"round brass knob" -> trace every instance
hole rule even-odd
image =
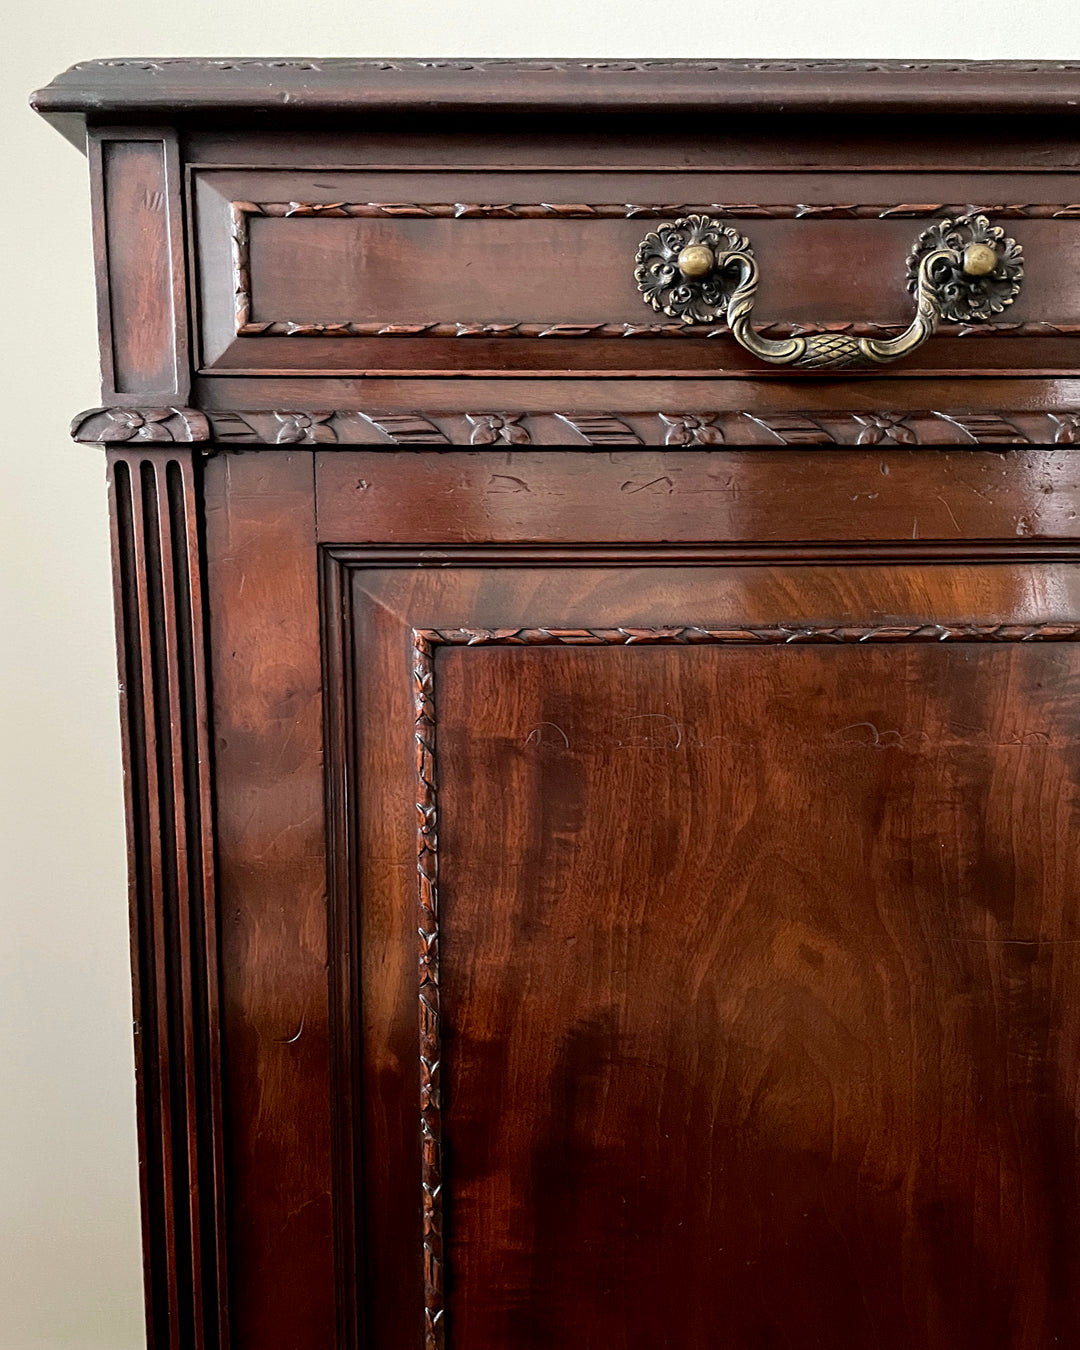
[[[713,252],[706,244],[689,244],[678,253],[677,264],[684,277],[702,277],[712,271],[715,265],[715,258]]]
[[[996,270],[999,260],[997,252],[991,246],[981,243],[971,243],[965,249],[963,255],[963,270],[965,274],[972,276],[984,276]]]

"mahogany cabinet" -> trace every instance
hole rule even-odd
[[[125,750],[148,1335],[157,1350],[1047,1350],[1080,1345],[1080,358],[1080,64],[125,60],[75,66],[34,100],[90,157],[103,405],[75,418],[74,436],[108,450]]]

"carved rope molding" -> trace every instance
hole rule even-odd
[[[990,60],[948,61],[873,60],[803,60],[615,59],[598,61],[532,58],[447,59],[379,58],[276,59],[270,58],[111,58],[78,63],[69,68],[74,72],[106,68],[131,68],[150,73],[165,73],[172,67],[207,72],[225,72],[241,70],[373,72],[447,70],[480,75],[496,71],[553,72],[578,70],[614,74],[655,71],[659,72],[696,71],[704,73],[791,73],[810,72],[833,73],[945,73],[963,77],[1002,73],[1002,62]],[[1006,62],[1008,72],[1038,74],[1080,72],[1080,62]]]
[[[75,417],[70,434],[80,443],[159,442],[199,442],[224,447],[232,445],[293,446],[507,446],[560,447],[662,446],[676,448],[728,446],[922,446],[1080,445],[1080,410],[1033,411],[888,411],[762,412],[758,411],[630,412],[589,411],[528,413],[507,410],[433,413],[409,412],[280,410],[208,411],[186,408],[96,408]]]
[[[970,205],[939,203],[859,204],[711,204],[691,207],[684,204],[566,203],[249,202],[230,202],[236,336],[338,337],[533,338],[707,338],[728,335],[726,327],[672,323],[650,324],[615,323],[569,324],[524,321],[502,324],[450,321],[409,324],[380,322],[303,322],[289,319],[253,321],[249,218],[254,215],[273,218],[467,219],[659,219],[695,211],[735,219],[919,219],[962,214],[973,209]],[[942,335],[1053,337],[1080,334],[1080,325],[1059,325],[1040,321],[1024,323],[943,324]],[[824,331],[874,337],[898,333],[905,325],[812,322],[801,324],[773,323],[760,331],[769,336],[784,337]],[[1080,204],[1015,204],[980,206],[979,212],[1001,219],[1080,219]]]
[[[442,1162],[442,1121],[441,1098],[442,1050],[439,962],[438,833],[435,652],[440,645],[473,646],[506,646],[748,645],[759,646],[894,643],[988,643],[1071,642],[1080,640],[1080,622],[979,625],[928,623],[872,626],[826,626],[786,625],[722,628],[679,626],[667,628],[593,628],[417,629],[413,635],[413,672],[417,819],[419,1036],[422,1238],[424,1284],[425,1350],[443,1350],[445,1342],[445,1264],[443,1242],[444,1180]]]

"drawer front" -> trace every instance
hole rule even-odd
[[[423,170],[257,170],[221,168],[192,171],[199,352],[203,374],[522,374],[756,376],[792,372],[766,364],[735,342],[723,318],[691,323],[649,308],[635,275],[636,254],[645,236],[664,222],[695,213],[724,222],[749,241],[760,272],[752,323],[758,332],[774,340],[820,331],[881,340],[899,335],[913,319],[907,259],[920,235],[936,222],[979,208],[1023,249],[1023,285],[1013,302],[985,322],[943,323],[937,334],[888,373],[1069,375],[1080,367],[1080,209],[1074,175],[1040,172],[880,172]]]

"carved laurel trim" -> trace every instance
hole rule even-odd
[[[982,642],[1080,641],[1080,621],[1072,622],[1028,624],[962,624],[814,625],[784,624],[755,627],[711,628],[684,625],[665,628],[592,628],[570,629],[536,628],[415,630],[415,646],[429,653],[438,645],[478,646],[501,645],[691,645],[714,644],[763,645],[814,644],[819,645],[912,642],[928,643]],[[433,677],[426,687],[425,704],[433,718]]]
[[[416,768],[419,1017],[422,1250],[424,1278],[425,1350],[443,1350],[445,1339],[445,1265],[443,1243],[443,1199],[441,1088],[442,1056],[439,973],[438,823],[435,653],[439,645],[470,646],[782,645],[817,645],[891,643],[1003,643],[1080,641],[1080,622],[977,625],[925,623],[911,624],[818,626],[798,624],[712,628],[684,625],[661,628],[589,628],[417,629],[412,633]]]
[[[407,324],[384,322],[303,322],[289,319],[252,321],[249,218],[254,215],[277,218],[479,219],[659,219],[699,211],[714,216],[738,219],[912,219],[958,216],[973,209],[969,205],[941,203],[857,204],[783,204],[715,203],[693,207],[682,204],[570,203],[249,202],[230,202],[236,336],[338,337],[521,338],[709,338],[727,334],[726,327],[672,323],[649,324],[619,323],[567,324],[525,321],[502,324],[450,321]],[[1037,322],[941,326],[942,336],[990,336],[1058,337],[1080,334],[1080,326]],[[905,325],[813,322],[800,324],[772,324],[761,330],[765,336],[788,337],[820,332],[843,333],[859,337],[887,337],[901,332]],[[1016,204],[980,205],[979,211],[1003,219],[1080,219],[1080,204]]]
[[[417,324],[390,324],[379,321],[311,323],[283,320],[275,321],[245,322],[237,327],[236,336],[247,337],[273,336],[342,338],[387,337],[468,338],[675,338],[697,340],[731,336],[728,328],[677,323],[655,324],[570,324],[525,322],[502,324],[452,321]],[[1080,334],[1080,325],[1057,325],[1043,320],[972,325],[942,323],[937,330],[941,337],[1069,337]],[[775,322],[758,326],[760,334],[780,338],[821,333],[848,334],[855,337],[887,337],[899,335],[906,325],[863,322],[837,323],[822,321],[805,323]]]
[[[260,330],[260,326],[252,324],[250,318],[252,305],[250,267],[250,240],[249,217],[254,214],[263,214],[258,203],[233,201],[229,203],[231,252],[233,275],[236,331],[238,335],[246,335]]]
[[[843,411],[773,412],[743,410],[679,412],[589,411],[531,413],[504,409],[430,413],[369,411],[140,409],[93,409],[74,419],[72,434],[79,442],[156,441],[214,442],[219,445],[306,446],[458,446],[553,447],[664,446],[674,448],[769,445],[836,446],[919,446],[1080,445],[1080,410],[1034,411]]]
[[[840,204],[715,204],[689,206],[684,204],[574,203],[472,203],[344,202],[322,203],[288,202],[236,202],[231,205],[249,214],[283,218],[428,218],[487,219],[655,219],[695,211],[724,216],[754,219],[874,219],[944,217],[966,214],[973,207],[961,203]],[[1014,219],[1045,218],[1080,218],[1080,204],[1015,204],[979,205],[980,213]]]
[[[441,1050],[438,934],[437,845],[437,804],[434,761],[435,740],[433,640],[418,632],[414,636],[414,691],[417,786],[417,835],[419,975],[420,1109],[422,1210],[422,1247],[425,1318],[425,1350],[442,1350],[444,1317],[442,1215],[442,1141],[440,1088]]]

